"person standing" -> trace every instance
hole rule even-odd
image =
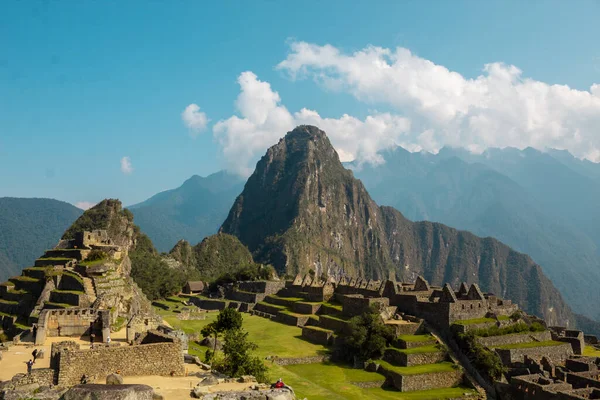
[[[27,367],[27,373],[30,374],[31,374],[32,370],[32,367],[34,363],[31,359],[27,362],[26,361]]]
[[[95,338],[95,334],[93,333],[91,333],[90,336],[90,347],[93,348]]]
[[[37,324],[34,324],[32,330],[32,335],[34,344],[35,343],[37,334],[37,330],[38,330]]]
[[[33,363],[35,363],[38,353],[38,349],[34,349],[32,353],[33,359]]]

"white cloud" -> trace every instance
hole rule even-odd
[[[326,132],[343,161],[354,160],[376,162],[380,161],[378,151],[404,141],[403,137],[410,128],[410,123],[407,119],[387,113],[382,113],[368,116],[364,121],[345,114],[340,119],[323,118],[315,111],[304,108],[292,115],[282,103],[278,93],[272,90],[268,82],[260,81],[254,73],[248,71],[241,74],[238,79],[241,91],[235,103],[240,115],[217,122],[213,128],[214,136],[220,145],[229,170],[247,176],[252,172],[254,166],[252,164],[265,150],[297,125],[306,124],[316,125]]]
[[[97,204],[98,203],[85,201],[81,201],[76,203],[75,202],[75,206],[80,209],[85,210],[87,210],[91,208]]]
[[[131,174],[133,172],[133,168],[129,157],[126,156],[121,158],[120,163],[121,172],[127,175]]]
[[[181,115],[183,121],[185,125],[189,128],[191,137],[195,137],[204,130],[205,130],[209,121],[208,117],[205,113],[200,111],[200,107],[196,104],[192,103],[185,108]]]
[[[445,145],[466,147],[474,151],[482,151],[486,148],[511,146],[521,148],[530,146],[542,149],[549,147],[567,149],[579,157],[600,161],[600,84],[592,85],[589,91],[574,90],[564,85],[553,85],[523,77],[522,71],[514,66],[501,63],[492,63],[484,66],[483,74],[474,79],[467,79],[460,74],[415,55],[405,48],[389,49],[371,46],[348,55],[329,45],[321,46],[303,42],[293,42],[289,56],[276,67],[288,72],[292,78],[311,77],[326,89],[348,92],[360,101],[372,104],[384,104],[392,107],[412,122],[410,133],[402,135],[400,144],[409,148],[436,151]],[[380,135],[388,136],[388,143],[399,139],[392,130],[383,130]],[[377,143],[385,143],[384,137],[379,137]]]

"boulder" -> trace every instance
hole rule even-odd
[[[214,349],[215,339],[212,337],[206,337],[199,343],[202,345],[207,347],[212,350]],[[221,350],[222,348],[222,343],[217,338],[217,344],[216,346],[217,350]]]
[[[76,385],[68,390],[63,397],[64,400],[153,400],[154,394],[152,387],[145,385],[135,384],[113,385],[92,384]]]
[[[259,391],[255,390],[234,392],[217,392],[204,394],[201,398],[204,400],[295,400],[294,394],[288,390],[284,389],[269,389],[271,390]]]
[[[251,375],[244,375],[239,378],[236,380],[240,383],[256,383],[257,381],[255,377]]]
[[[123,385],[123,377],[119,374],[114,373],[109,375],[106,378],[106,384],[109,385]]]
[[[196,386],[209,386],[216,385],[219,383],[217,377],[216,377],[213,375],[208,375],[197,384]]]
[[[208,387],[204,386],[197,386],[193,388],[191,392],[191,397],[195,398],[199,398],[201,399],[205,398],[205,395],[209,393],[209,391]]]

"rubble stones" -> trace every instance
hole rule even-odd
[[[73,387],[64,394],[64,400],[153,400],[154,394],[152,387],[138,384],[118,385],[84,384],[86,385],[78,385]]]

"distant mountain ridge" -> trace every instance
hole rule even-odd
[[[134,215],[137,224],[152,240],[158,251],[166,252],[173,248],[179,240],[184,239],[191,243],[199,243],[206,237],[217,232],[235,198],[242,190],[244,181],[241,177],[221,171],[205,177],[194,175],[177,188],[159,193],[145,201],[128,207]]]
[[[318,273],[341,274],[377,279],[393,278],[410,281],[421,275],[435,284],[450,282],[457,286],[462,281],[479,283],[484,290],[492,292],[519,303],[525,310],[543,317],[551,323],[575,325],[575,317],[558,291],[544,275],[540,267],[528,257],[491,238],[480,238],[468,232],[460,231],[438,223],[409,221],[398,211],[390,207],[380,207],[373,201],[360,181],[354,178],[352,172],[344,168],[324,132],[313,126],[300,126],[287,134],[262,157],[219,231],[237,236],[253,253],[257,262],[273,264],[280,272],[292,274],[313,269]]]
[[[22,268],[32,266],[34,261],[47,249],[52,248],[57,244],[63,233],[84,211],[68,203],[52,199],[38,198],[17,198],[5,197],[0,199],[0,282],[11,276],[20,274]]]
[[[436,155],[428,153],[411,153],[401,148],[381,152],[386,163],[376,166],[364,165],[360,168],[350,164],[376,201],[402,210],[409,219],[437,221],[471,231],[479,236],[492,236],[531,256],[540,264],[574,309],[594,319],[600,319],[600,312],[595,306],[600,300],[600,266],[599,245],[595,240],[595,227],[579,223],[587,217],[595,221],[599,213],[592,205],[595,194],[594,182],[595,176],[600,176],[600,165],[577,159],[567,152],[550,150],[545,153],[532,149],[490,149],[479,156],[465,150],[445,148]],[[562,194],[566,187],[576,187],[577,196]],[[577,210],[565,210],[570,201]],[[561,197],[567,197],[562,201],[555,201]]]

